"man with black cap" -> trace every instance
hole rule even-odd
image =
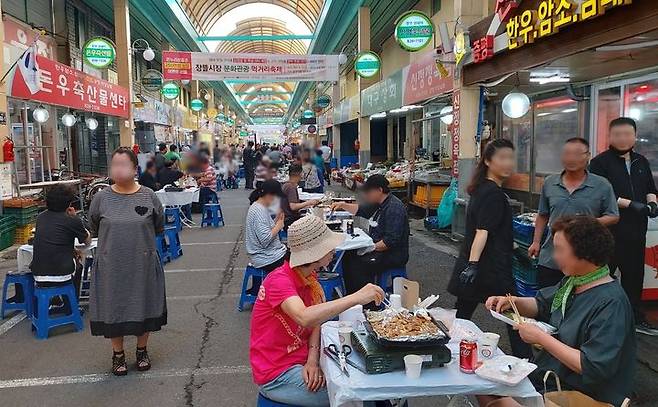
[[[365,203],[359,204],[352,204],[339,202],[332,205],[332,209],[339,210],[345,210],[356,216],[360,216],[369,220],[369,233],[375,243],[374,251],[360,256],[354,251],[347,252],[343,258],[343,268],[346,290],[348,294],[356,292],[368,283],[372,282],[376,276],[387,270],[406,266],[409,256],[409,227],[407,211],[402,201],[390,193],[389,182],[383,175],[377,174],[369,177],[362,188]]]
[[[648,217],[654,218],[658,216],[657,192],[649,162],[645,157],[633,150],[637,139],[637,127],[634,119],[621,117],[609,122],[609,150],[602,152],[590,162],[590,172],[605,177],[612,185],[620,211],[620,221],[611,227],[615,240],[615,254],[610,268],[611,274],[619,267],[621,274],[621,283],[628,296],[635,315],[636,332],[658,337],[658,328],[648,322],[641,311],[641,297],[644,279],[644,263]]]

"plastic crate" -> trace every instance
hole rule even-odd
[[[526,256],[516,253],[514,253],[512,257],[512,269],[515,279],[520,280],[528,284],[533,285],[537,285],[538,281],[538,275],[537,260],[533,259],[529,259],[526,254]]]
[[[516,216],[513,220],[513,234],[514,238],[517,242],[529,245],[532,243],[534,236],[534,232],[535,228],[533,223],[529,222],[525,219]]]
[[[15,234],[15,229],[9,229],[11,230],[1,231],[0,234],[0,250],[2,250],[6,249],[10,247],[14,244]]]
[[[37,206],[30,206],[32,207],[18,208],[5,208],[4,211],[5,215],[13,217],[15,220],[17,225],[23,226],[34,222],[41,209]]]
[[[520,280],[515,278],[515,282],[517,293],[518,296],[523,297],[535,297],[536,294],[538,290],[538,287],[534,285],[530,284],[528,284]]]

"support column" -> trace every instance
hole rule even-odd
[[[479,87],[464,87],[460,78],[455,80],[454,85],[455,93],[453,99],[453,108],[454,114],[453,129],[456,133],[453,138],[452,148],[458,152],[457,170],[453,169],[453,175],[458,171],[459,191],[459,197],[467,196],[465,190],[475,167],[477,156],[476,152],[477,148],[476,139],[479,114]],[[490,13],[489,2],[485,0],[454,0],[455,17],[466,27],[471,25],[480,20]]]
[[[370,121],[369,117],[361,117],[359,112],[358,125],[358,139],[360,144],[359,155],[359,163],[362,169],[369,163],[371,158],[370,127]],[[358,52],[369,51],[371,46],[371,41],[370,34],[371,29],[370,20],[370,9],[367,7],[360,7],[358,11]],[[361,92],[379,79],[366,79],[359,77],[358,81],[359,103],[361,98]]]
[[[0,83],[0,112],[4,113],[6,117],[8,114],[6,82],[2,82],[4,83]],[[4,144],[9,135],[7,124],[0,124],[0,144]],[[4,22],[2,18],[0,18],[0,44],[4,44]],[[2,64],[1,61],[5,61],[4,50],[4,46],[0,47],[0,64]],[[2,158],[3,163],[4,161],[4,155],[0,148],[0,155]],[[3,11],[2,0],[0,0],[0,11]],[[17,188],[17,184],[15,187]]]
[[[329,142],[333,144],[332,150],[333,156],[337,161],[337,167],[340,168],[341,166],[341,137],[340,124],[334,123],[332,117],[332,121],[333,125],[332,130],[332,140]],[[332,103],[333,105],[332,114],[333,116],[333,110],[338,106],[340,99],[340,87],[339,82],[335,82],[332,88]]]
[[[393,131],[394,123],[394,119],[388,116],[387,121],[387,160],[390,161],[394,161],[394,136]]]
[[[114,25],[116,52],[116,63],[118,78],[118,84],[126,89],[128,89],[132,97],[132,59],[130,29],[129,0],[113,0],[114,16]],[[121,121],[120,130],[120,145],[131,147],[134,143],[134,133],[133,129],[134,125],[131,104],[128,112],[129,116],[125,119]],[[127,102],[131,103],[132,99]]]

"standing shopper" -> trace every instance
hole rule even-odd
[[[470,184],[467,189],[470,199],[467,209],[465,237],[448,286],[448,291],[456,297],[457,318],[470,319],[479,303],[483,303],[488,297],[516,292],[512,272],[513,235],[512,230],[512,210],[502,186],[504,180],[512,175],[515,162],[514,147],[511,141],[504,139],[498,139],[488,143],[476,168]],[[527,356],[529,348],[521,343],[519,337],[509,329],[510,338],[513,352],[516,356]]]
[[[571,138],[565,142],[562,150],[561,159],[564,169],[561,174],[550,175],[544,181],[540,197],[538,214],[535,224],[534,241],[527,251],[530,257],[539,257],[538,281],[540,288],[556,285],[564,276],[553,259],[553,238],[550,230],[542,245],[542,241],[546,227],[551,225],[559,218],[566,215],[587,215],[595,217],[602,225],[607,226],[617,223],[619,219],[619,213],[613,189],[609,182],[604,178],[586,171],[590,156],[589,145],[588,141],[582,138]]]
[[[243,151],[243,165],[245,173],[245,178],[246,182],[245,189],[253,189],[254,179],[254,171],[256,166],[255,153],[253,149],[254,145],[253,141],[249,141],[247,145]]]
[[[328,141],[323,139],[320,149],[322,152],[322,156],[324,164],[324,178],[328,185],[332,184],[330,181],[331,167],[332,149],[328,145]]]
[[[163,231],[164,219],[162,205],[153,191],[134,182],[138,159],[130,149],[121,147],[112,154],[110,172],[114,185],[95,194],[89,212],[90,225],[94,234],[98,236],[98,247],[93,267],[90,300],[90,322],[92,335],[111,338],[113,353],[112,374],[125,375],[127,371],[124,349],[124,336],[131,335],[137,336],[136,367],[139,371],[149,370],[151,364],[147,349],[149,333],[160,330],[167,322],[167,312],[165,296],[165,277],[155,244],[155,234]]]
[[[302,173],[302,191],[309,193],[322,193],[322,186],[319,177],[319,173],[317,168],[313,162],[312,154],[312,150],[304,150],[302,162],[303,162],[302,167],[303,172]]]
[[[644,276],[644,262],[647,226],[647,218],[658,216],[657,192],[649,162],[645,157],[633,151],[636,141],[636,124],[633,119],[622,117],[611,121],[609,128],[610,148],[593,159],[590,166],[591,171],[608,179],[613,187],[620,210],[620,222],[611,228],[616,243],[614,256],[610,269],[613,274],[618,266],[622,276],[621,282],[633,308],[637,332],[657,336],[658,328],[648,322],[641,311],[641,298]]]

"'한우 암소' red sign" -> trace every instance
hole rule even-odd
[[[25,55],[19,62],[13,72],[9,88],[9,96],[22,99],[27,99],[64,107],[126,118],[129,117],[130,107],[130,94],[127,89],[87,74],[68,66],[39,55],[35,59],[32,50],[28,50]]]

